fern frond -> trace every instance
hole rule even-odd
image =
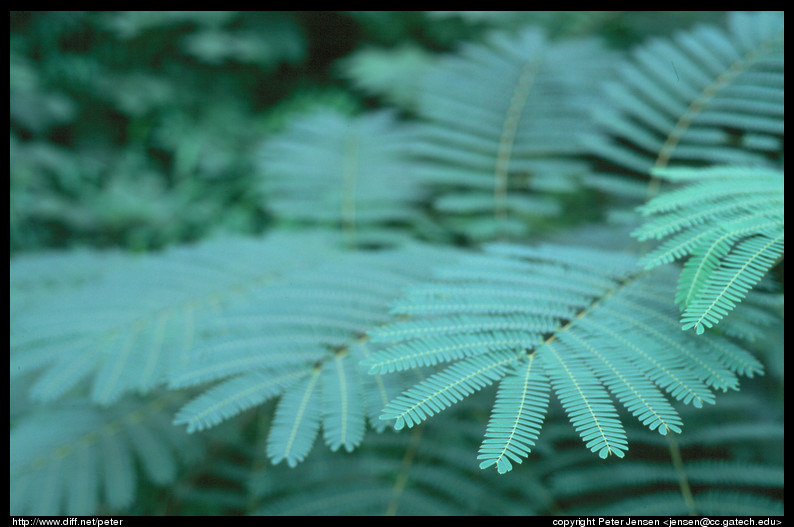
[[[384,410],[382,418],[395,420],[397,428],[416,425],[494,381],[501,381],[498,397],[480,457],[483,467],[494,465],[503,473],[526,456],[538,435],[545,411],[543,389],[554,391],[586,446],[601,457],[622,457],[629,446],[613,398],[620,402],[645,426],[663,435],[671,431],[681,433],[683,422],[664,395],[698,407],[715,401],[712,390],[736,389],[739,375],[763,371],[761,364],[743,349],[716,335],[702,341],[679,331],[675,312],[666,297],[672,276],[667,270],[637,271],[635,258],[623,253],[549,245],[534,247],[505,244],[488,245],[484,254],[461,257],[459,264],[440,270],[436,282],[412,287],[393,308],[393,313],[411,317],[369,332],[375,340],[399,341],[365,360],[372,374],[434,364],[443,361],[453,363],[393,400]],[[491,330],[503,319],[547,326],[556,322],[542,337],[527,331],[522,339],[505,339],[505,332]],[[440,328],[436,337],[431,328],[437,320]],[[460,323],[476,319],[476,324]]]
[[[481,43],[462,46],[456,54],[441,58],[421,82],[418,114],[423,121],[416,150],[419,159],[418,172],[422,180],[441,191],[434,204],[453,230],[474,239],[487,239],[499,234],[520,234],[526,232],[529,220],[560,215],[562,208],[555,195],[576,191],[575,179],[586,166],[574,158],[578,153],[575,137],[590,128],[589,120],[582,119],[583,109],[590,103],[588,85],[592,79],[602,76],[612,63],[612,56],[594,39],[552,43],[538,30],[525,30],[514,36],[494,32]]]
[[[322,387],[323,405],[323,429],[325,442],[332,451],[344,446],[346,452],[351,452],[359,445],[363,438],[365,430],[365,414],[363,400],[358,382],[357,365],[340,354],[336,354],[333,359],[333,363],[323,369]]]
[[[784,199],[782,195],[784,177],[782,170],[756,166],[735,166],[725,165],[706,168],[678,168],[653,171],[654,175],[671,182],[688,184],[657,196],[638,209],[644,216],[652,218],[632,234],[640,240],[659,239],[704,224],[714,232],[719,232],[718,227],[723,223],[733,222],[744,228],[745,236],[755,225],[755,232],[771,232],[777,227],[771,221],[781,222]],[[653,259],[645,258],[649,265],[670,260],[661,255]],[[745,220],[746,226],[738,220]]]
[[[357,379],[368,423],[380,433],[387,427],[387,423],[379,419],[382,409],[387,405],[389,401],[398,396],[404,389],[404,379],[398,375],[387,376],[381,375],[364,375],[358,374]],[[362,338],[362,341],[352,345],[350,349],[351,353],[350,361],[354,364],[362,364],[369,360],[370,356],[382,347]]]
[[[303,460],[311,449],[320,427],[321,403],[319,384],[320,375],[322,370],[316,368],[310,375],[306,376],[303,380],[286,390],[280,400],[268,438],[267,454],[275,464],[285,459],[289,466],[293,467]]]
[[[534,354],[524,361],[500,382],[496,400],[486,434],[479,451],[478,459],[483,460],[480,464],[481,470],[495,464],[500,474],[510,471],[512,467],[511,461],[519,464],[529,454],[537,439],[548,407],[549,395],[548,379],[536,362]]]
[[[681,320],[683,329],[694,328],[698,334],[715,325],[734,308],[783,255],[784,241],[784,177],[782,171],[757,167],[717,166],[703,169],[671,169],[655,171],[655,175],[674,182],[685,181],[689,184],[660,195],[638,209],[650,220],[632,233],[640,240],[669,238],[640,262],[648,268],[678,259],[688,257],[680,276],[676,300],[684,313]]]
[[[688,303],[681,320],[684,330],[694,328],[698,334],[703,334],[704,327],[713,327],[744,298],[751,288],[755,286],[769,269],[784,255],[784,236],[782,232],[772,239],[761,236],[750,238],[741,242],[723,261],[719,269],[712,274],[699,292],[698,297]]]
[[[176,478],[180,457],[188,461],[198,453],[198,445],[172,426],[167,415],[170,406],[164,398],[141,402],[125,399],[110,409],[99,409],[84,400],[64,403],[28,416],[12,426],[10,439],[11,463],[11,510],[14,515],[38,514],[59,515],[92,515],[104,510],[125,510],[134,502],[139,478],[137,465],[141,466],[147,479],[159,485],[171,483]]]
[[[410,428],[497,380],[503,377],[507,367],[520,358],[514,353],[498,351],[486,355],[469,357],[426,379],[390,402],[383,411],[381,419],[388,420],[395,420],[395,429],[399,430],[406,426]]]
[[[280,220],[295,220],[314,225],[338,227],[345,231],[352,244],[378,237],[378,231],[366,232],[390,223],[410,224],[418,216],[418,204],[425,192],[416,179],[408,153],[413,140],[408,127],[398,124],[392,112],[380,111],[357,117],[348,117],[328,111],[308,115],[293,121],[288,129],[265,142],[260,154],[261,188],[267,208]]]
[[[492,349],[507,348],[522,349],[540,343],[540,336],[518,332],[508,333],[498,333],[494,332],[479,340],[468,337],[455,336],[443,337],[423,337],[419,346],[416,342],[410,341],[405,344],[392,347],[379,353],[377,361],[370,359],[361,363],[365,366],[369,366],[371,372],[384,373],[407,370],[428,366],[433,366],[439,363],[454,361]]]
[[[75,250],[70,252],[50,251],[18,255],[10,261],[10,311],[12,316],[17,315],[29,306],[45,300],[56,292],[61,292],[79,287],[99,279],[111,270],[131,263],[128,257],[118,251],[101,251]]]
[[[770,330],[779,320],[777,316],[782,307],[783,295],[772,293],[768,291],[759,291],[766,281],[762,280],[761,285],[749,293],[742,303],[737,306],[732,313],[730,321],[723,329],[726,335],[748,342],[759,342],[771,335]]]
[[[625,357],[602,352],[600,348],[601,343],[608,345],[607,340],[603,340],[603,333],[607,328],[601,326],[596,329],[584,330],[582,337],[572,333],[564,335],[563,340],[568,340],[573,347],[578,350],[583,359],[615,396],[640,422],[651,430],[658,430],[664,436],[669,429],[679,434],[683,425],[678,414],[663,395],[655,389],[651,380],[647,378]]]
[[[211,242],[195,247],[176,248],[164,253],[132,258],[79,288],[50,295],[34,307],[15,314],[11,342],[11,376],[44,369],[31,389],[34,399],[46,401],[56,399],[88,379],[93,401],[108,405],[130,391],[146,392],[163,383],[169,374],[177,375],[182,367],[193,363],[192,358],[201,339],[200,328],[220,310],[243,299],[288,269],[298,269],[332,253],[332,237],[307,234],[302,236],[276,234],[264,240],[230,240]]]
[[[187,432],[190,433],[212,427],[223,421],[248,409],[262,404],[267,400],[281,394],[287,387],[310,374],[311,370],[296,365],[284,364],[275,369],[257,369],[249,373],[235,377],[209,390],[186,405],[175,415],[174,425],[187,425]]]
[[[488,316],[452,316],[434,318],[430,320],[416,319],[406,322],[395,321],[386,326],[380,326],[372,329],[368,332],[374,339],[380,342],[388,342],[405,341],[413,339],[429,339],[447,335],[451,338],[460,333],[475,333],[491,331],[498,331],[511,332],[522,331],[537,334],[547,333],[554,329],[556,322],[550,317],[543,319],[536,316],[531,317],[523,316],[503,316],[498,319]]]
[[[727,30],[706,24],[676,35],[671,39],[656,39],[636,50],[618,71],[617,80],[604,83],[605,95],[612,104],[596,106],[594,116],[605,136],[587,138],[587,150],[622,167],[647,176],[653,168],[663,168],[682,164],[698,166],[704,164],[753,164],[781,155],[784,130],[784,17],[782,12],[729,13]]]
[[[606,391],[597,377],[576,355],[570,348],[557,342],[551,342],[543,345],[539,350],[540,355],[544,360],[544,368],[548,373],[554,391],[566,411],[570,421],[588,448],[602,458],[612,455],[622,458],[628,446],[626,436],[615,409]]]
[[[273,424],[268,434],[268,456],[274,464],[284,460],[290,467],[300,463],[309,453],[321,428],[324,441],[331,450],[342,448],[349,452],[361,444],[368,422],[378,430],[385,426],[377,417],[383,406],[401,390],[400,379],[369,376],[359,365],[381,347],[369,342],[365,335],[366,330],[389,319],[389,303],[406,284],[426,279],[432,264],[452,258],[456,251],[439,251],[423,245],[410,244],[398,249],[367,252],[327,252],[325,262],[288,271],[249,294],[248,301],[225,310],[222,315],[204,325],[204,336],[194,351],[192,360],[171,374],[170,388],[179,388],[214,383],[179,412],[174,422],[186,425],[190,432],[206,429],[273,398],[279,399]]]

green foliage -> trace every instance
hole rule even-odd
[[[783,13],[461,12],[11,12],[10,514],[238,515],[242,514],[395,515],[783,514]]]
[[[189,12],[114,12],[28,13],[16,12],[11,14],[11,251],[71,245],[116,246],[145,250],[203,238],[216,230],[251,233],[262,230],[265,221],[253,189],[254,152],[270,122],[270,109],[295,90],[291,74],[279,73],[282,68],[292,71],[305,69],[309,43],[299,16],[291,13]]]
[[[596,107],[593,117],[609,135],[592,137],[588,142],[589,150],[623,168],[647,175],[650,170],[674,165],[697,166],[722,163],[755,163],[770,156],[775,158],[782,153],[784,70],[783,51],[784,43],[783,18],[780,13],[730,13],[726,30],[709,24],[678,33],[671,39],[655,39],[633,52],[632,57],[619,68],[617,78],[603,83],[604,95],[613,103]]]
[[[451,230],[476,240],[525,235],[537,220],[562,215],[560,196],[578,189],[576,179],[586,168],[578,159],[578,138],[591,131],[593,122],[586,118],[586,109],[594,103],[586,87],[591,78],[605,76],[613,63],[612,56],[599,42],[586,39],[552,43],[539,30],[525,30],[514,36],[503,33],[489,34],[483,43],[471,44],[434,64],[420,82],[417,113],[420,119],[417,172],[427,184],[440,189],[432,205]]]
[[[110,271],[83,286],[52,294],[41,301],[13,315],[11,374],[17,376],[34,370],[40,372],[31,389],[32,398],[41,401],[55,400],[77,386],[89,387],[92,400],[103,405],[113,404],[123,394],[133,391],[145,393],[162,384],[169,371],[192,362],[198,333],[224,306],[238,301],[275,277],[286,266],[297,268],[310,262],[313,252],[322,246],[323,238],[315,236],[298,241],[283,235],[271,241],[273,245],[249,240],[224,239],[197,247],[177,248],[162,254],[146,255]]]
[[[666,446],[669,440],[638,431],[633,435],[644,448],[656,445],[677,451],[681,463],[655,458],[644,453],[637,459],[623,460],[612,466],[585,466],[578,460],[551,476],[552,493],[580,501],[571,509],[572,514],[587,511],[597,514],[690,515],[732,514],[743,515],[782,513],[782,475],[777,459],[782,453],[781,445],[783,429],[779,424],[772,424],[773,417],[768,408],[731,393],[721,399],[712,412],[691,415],[695,410],[681,410],[692,434],[685,433]],[[751,452],[740,453],[747,440],[766,447]],[[747,412],[757,412],[753,418],[742,417]],[[681,490],[681,481],[686,481],[687,492]]]
[[[373,339],[405,341],[373,355],[365,362],[373,373],[381,373],[458,360],[453,365],[427,378],[387,405],[381,418],[396,420],[395,428],[412,427],[485,386],[505,378],[497,394],[498,399],[480,456],[483,469],[494,464],[504,473],[529,452],[545,414],[550,385],[586,446],[603,458],[613,454],[622,458],[628,446],[626,436],[609,393],[642,423],[665,436],[668,431],[681,432],[682,420],[662,394],[698,407],[715,401],[711,390],[737,389],[736,373],[751,376],[762,371],[762,364],[739,346],[717,336],[696,340],[682,333],[669,333],[675,323],[667,297],[669,291],[658,283],[669,283],[669,273],[637,273],[635,260],[625,254],[555,246],[530,247],[511,245],[488,246],[484,255],[465,258],[461,264],[440,271],[439,281],[409,289],[408,296],[394,307],[392,312],[412,318],[372,331]],[[428,327],[437,329],[436,337],[428,339]]]
[[[413,139],[410,129],[398,124],[391,113],[381,112],[355,117],[344,117],[335,112],[321,112],[295,119],[288,128],[267,142],[260,151],[262,190],[269,212],[281,221],[292,221],[338,228],[345,232],[354,246],[359,238],[371,242],[383,236],[394,237],[382,227],[391,224],[403,224],[407,226],[416,221],[424,192],[419,180],[413,176],[413,168],[408,155]],[[306,194],[307,186],[315,190]]]
[[[340,252],[335,259],[332,252],[324,251],[325,261],[319,265],[295,267],[293,259],[278,279],[257,285],[246,301],[224,311],[213,321],[204,326],[205,333],[193,359],[185,362],[169,381],[170,388],[182,388],[224,379],[186,405],[175,417],[176,424],[186,424],[189,432],[203,430],[274,397],[280,397],[268,443],[268,455],[275,464],[285,459],[292,467],[307,455],[322,424],[324,443],[333,450],[343,447],[351,452],[361,441],[368,420],[378,429],[384,429],[376,418],[386,399],[399,392],[399,380],[372,378],[357,365],[377,349],[363,338],[367,329],[387,319],[389,302],[398,295],[401,287],[426,275],[431,265],[451,256],[425,246],[406,246],[399,249],[372,254]]]
[[[635,231],[634,235],[640,240],[659,239],[674,235],[658,248],[643,258],[646,268],[690,256],[682,271],[675,300],[684,312],[682,318],[683,329],[695,328],[698,334],[716,324],[742,300],[748,292],[783,255],[784,237],[784,172],[767,168],[723,166],[704,169],[670,169],[655,172],[656,176],[675,182],[688,182],[685,187],[658,196],[639,209],[643,216],[657,216]]]
[[[405,44],[399,47],[382,49],[374,47],[366,48],[353,53],[339,63],[340,75],[349,79],[356,88],[368,95],[378,97],[398,108],[415,110],[420,92],[416,82],[432,63],[435,56],[417,45]]]
[[[173,483],[178,473],[179,458],[186,463],[196,463],[202,449],[198,443],[185,439],[169,422],[168,413],[172,406],[167,397],[159,396],[146,401],[128,399],[108,409],[101,409],[82,400],[75,400],[30,413],[15,426],[10,437],[11,461],[11,509],[16,514],[50,514],[92,515],[105,507],[121,510],[129,507],[135,499],[139,465],[148,479],[161,487]]]

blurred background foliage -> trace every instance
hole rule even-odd
[[[385,106],[396,107],[409,116],[416,100],[414,81],[436,56],[465,41],[476,41],[493,29],[512,31],[530,24],[542,26],[553,37],[598,34],[622,50],[650,36],[718,18],[718,12],[388,12],[222,12],[10,12],[10,254],[55,247],[119,247],[134,251],[147,251],[224,232],[261,233],[273,226],[261,185],[256,184],[257,152],[263,140],[285,128],[295,116],[322,108],[349,115]]]

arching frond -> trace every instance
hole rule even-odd
[[[321,428],[324,442],[332,451],[342,448],[349,452],[361,444],[368,421],[378,430],[386,424],[377,419],[380,409],[401,390],[400,377],[369,376],[358,364],[381,348],[367,341],[366,330],[389,319],[389,304],[407,284],[426,278],[432,265],[451,259],[456,252],[439,251],[423,245],[408,245],[398,249],[371,252],[327,253],[325,262],[284,272],[280,277],[250,293],[249,302],[230,308],[204,326],[205,335],[193,354],[193,361],[174,371],[169,387],[178,388],[216,383],[181,409],[175,420],[175,424],[186,425],[189,432],[204,430],[273,398],[278,398],[276,413],[268,437],[268,456],[274,464],[284,460],[294,467],[308,455]]]
[[[488,394],[480,392],[412,430],[397,434],[382,433],[368,439],[352,456],[317,448],[304,463],[294,469],[278,466],[255,471],[251,486],[260,514],[354,514],[385,515],[465,513],[500,514],[520,513],[586,515],[590,510],[618,515],[660,512],[665,505],[679,514],[710,513],[719,502],[729,510],[758,510],[765,506],[778,513],[783,511],[782,427],[760,411],[770,400],[748,400],[740,394],[729,394],[708,414],[687,406],[680,411],[688,424],[687,433],[677,437],[684,463],[676,468],[659,450],[666,451],[669,439],[630,422],[627,427],[634,443],[643,446],[621,461],[602,461],[570,443],[566,425],[558,421],[558,414],[550,416],[531,463],[505,478],[492,471],[476,471],[471,452],[478,443],[483,422],[471,423],[479,408],[488,402]],[[683,476],[693,491],[693,499],[689,504],[678,487]],[[726,503],[730,495],[737,503]]]
[[[697,406],[715,401],[711,390],[736,389],[738,372],[749,373],[762,371],[760,362],[735,344],[715,336],[702,341],[680,331],[670,332],[678,323],[666,297],[672,276],[665,268],[652,273],[636,270],[636,259],[623,253],[550,245],[535,247],[501,244],[488,246],[484,254],[468,256],[439,272],[436,282],[411,288],[392,311],[411,317],[371,332],[374,339],[404,339],[401,343],[374,353],[364,362],[374,374],[441,362],[453,363],[393,400],[385,409],[382,418],[395,420],[395,427],[414,426],[488,384],[500,381],[498,397],[480,457],[483,467],[494,465],[503,473],[527,455],[540,430],[546,406],[543,392],[551,388],[589,449],[603,457],[611,455],[622,457],[629,445],[614,402],[615,398],[646,426],[663,434],[681,431],[683,422],[666,398],[670,397]],[[464,318],[523,320],[528,328],[555,322],[542,339],[526,329],[525,338],[505,339],[505,335],[482,323],[450,325],[450,321],[468,320]],[[436,320],[443,328],[444,337],[423,338]],[[450,353],[438,340],[466,350],[464,354]]]
[[[784,13],[761,12],[515,12],[89,13],[11,12],[10,508],[12,515],[569,515],[782,515],[784,502],[784,297],[781,283],[784,246]],[[121,245],[133,252],[78,250],[83,245]],[[240,230],[269,233],[247,239],[229,236]],[[69,247],[68,251],[20,254],[52,246]],[[619,208],[601,198],[626,199]]]
[[[366,417],[364,401],[359,383],[358,364],[337,353],[330,364],[323,369],[322,388],[323,407],[322,411],[324,436],[325,441],[332,451],[343,447],[347,452],[351,452],[359,445],[363,438],[365,430]]]
[[[694,328],[698,334],[703,334],[704,326],[711,327],[716,324],[745,297],[749,290],[757,284],[768,270],[773,267],[784,254],[784,235],[782,231],[770,239],[762,236],[750,238],[739,243],[709,278],[698,292],[698,296],[688,303],[681,320],[683,330]],[[687,280],[688,276],[684,275],[681,280]]]
[[[186,424],[189,433],[212,427],[227,419],[248,409],[262,404],[268,399],[278,396],[288,387],[311,373],[311,369],[304,366],[286,363],[275,369],[257,369],[248,373],[234,377],[212,388],[184,406],[176,415],[174,420],[175,424]]]
[[[310,234],[300,235],[276,235],[264,240],[230,240],[210,242],[194,247],[175,248],[164,253],[124,259],[124,264],[111,267],[80,287],[49,296],[29,308],[14,314],[14,326],[11,336],[11,377],[35,370],[42,370],[31,389],[34,399],[47,401],[56,399],[88,379],[93,401],[108,405],[130,391],[146,392],[163,383],[170,374],[191,362],[204,323],[224,308],[242,300],[290,268],[298,269],[332,253],[332,237]]]
[[[606,93],[614,106],[597,109],[594,115],[601,125],[614,139],[607,141],[595,140],[589,145],[592,151],[620,165],[647,175],[651,168],[663,168],[673,163],[756,162],[769,152],[776,154],[782,149],[783,121],[783,51],[784,43],[783,12],[775,13],[730,13],[727,30],[712,26],[701,26],[687,32],[682,32],[671,39],[656,39],[634,52],[634,57],[619,70],[618,80],[605,83]],[[738,144],[730,136],[740,134]],[[620,143],[631,145],[631,150]]]
[[[424,124],[420,128],[416,151],[420,159],[418,170],[423,181],[441,190],[434,204],[452,229],[474,239],[487,239],[499,235],[524,233],[532,218],[554,217],[560,213],[561,207],[554,195],[576,190],[575,179],[586,166],[574,158],[578,154],[576,136],[591,128],[584,109],[591,103],[589,87],[594,78],[600,78],[612,63],[612,55],[594,39],[552,43],[538,30],[526,30],[514,36],[503,33],[493,33],[482,43],[466,45],[438,62],[421,81],[418,113]]]
[[[643,258],[642,263],[648,268],[682,258],[688,258],[679,279],[676,301],[683,311],[682,324],[684,329],[694,328],[701,335],[705,328],[714,326],[738,304],[772,266],[784,255],[784,178],[782,170],[755,167],[718,166],[704,169],[670,169],[654,172],[657,176],[673,182],[687,182],[685,186],[661,194],[639,209],[649,220],[632,234],[640,240],[667,238],[661,245]]]
[[[11,330],[16,332],[20,329],[14,321],[26,319],[24,313],[30,309],[36,309],[40,304],[49,302],[53,296],[64,294],[96,281],[113,271],[117,272],[126,265],[132,263],[129,257],[120,251],[105,251],[75,250],[70,252],[56,251],[47,251],[16,256],[10,261],[10,315],[12,319]]]
[[[712,25],[700,25],[691,30],[680,32],[671,38],[655,38],[632,53],[632,57],[620,67],[614,80],[608,80],[602,85],[609,104],[595,105],[593,116],[599,124],[601,135],[588,137],[584,146],[595,155],[614,164],[622,171],[628,170],[646,176],[654,169],[676,166],[700,166],[712,164],[754,164],[782,156],[784,126],[784,12],[753,12],[749,13],[728,13],[726,29]],[[619,185],[615,182],[604,188],[615,189]]]

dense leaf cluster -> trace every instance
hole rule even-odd
[[[15,12],[11,13],[10,431],[11,514],[783,514],[783,253],[784,21],[782,13],[438,12]]]

